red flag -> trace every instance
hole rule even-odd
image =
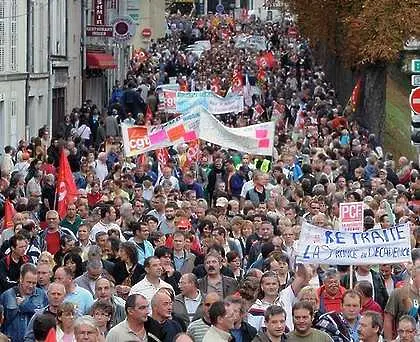
[[[185,81],[187,80],[181,80],[180,82],[179,80],[180,90],[181,91],[189,92],[187,91],[189,91],[187,82]]]
[[[149,105],[147,105],[146,110],[145,116],[145,120],[148,121],[152,122],[153,118],[153,113]]]
[[[305,120],[305,114],[300,108],[296,115],[294,126],[294,130],[295,129],[299,130],[304,128]]]
[[[51,328],[48,333],[45,340],[43,341],[48,342],[57,342],[56,331],[54,328]]]
[[[197,161],[199,157],[200,153],[200,145],[199,140],[195,140],[188,143],[187,157],[187,161],[190,163]]]
[[[56,188],[58,199],[58,211],[60,218],[64,218],[67,212],[68,205],[76,200],[78,195],[78,190],[75,183],[70,167],[67,157],[63,149],[60,155],[58,176],[57,181],[57,190]]]
[[[243,76],[241,70],[240,70],[236,68],[233,73],[232,84],[232,91],[236,93],[240,93],[243,92],[243,85],[244,87],[243,80]]]
[[[148,164],[147,155],[145,153],[141,153],[143,154],[138,155],[137,161],[136,162],[137,166],[141,166],[147,164]]]
[[[254,109],[254,120],[255,120],[259,119],[264,112],[265,111],[263,107],[259,104],[257,104]]]
[[[274,101],[273,102],[272,117],[278,119],[282,118],[285,109],[283,104],[279,104],[278,102]]]
[[[221,91],[220,78],[218,77],[213,77],[211,83],[211,90],[217,94]]]
[[[159,165],[164,166],[166,166],[170,158],[167,148],[162,148],[155,151],[157,160],[158,160]]]
[[[7,199],[4,204],[4,211],[3,228],[5,229],[14,227],[13,218],[16,212],[12,204],[9,199]]]
[[[265,81],[266,73],[264,69],[262,68],[260,68],[257,75],[257,80],[261,82],[264,82]]]

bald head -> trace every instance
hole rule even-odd
[[[56,282],[54,282],[49,285],[47,293],[48,295],[48,302],[49,306],[52,310],[56,310],[63,302],[66,294],[66,290],[64,285],[60,283]]]
[[[62,283],[54,282],[50,284],[47,291],[48,293],[56,291],[61,293],[65,294],[66,292],[65,286]]]

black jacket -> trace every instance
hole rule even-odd
[[[240,329],[242,333],[242,341],[245,342],[251,342],[255,338],[257,334],[257,330],[252,326],[249,323],[242,321]]]

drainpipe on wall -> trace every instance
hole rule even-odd
[[[32,39],[30,39],[31,28],[29,24],[33,25],[31,18],[31,14],[34,9],[31,4],[33,0],[27,0],[26,3],[27,8],[26,23],[26,67],[25,90],[25,116],[24,120],[25,126],[25,140],[29,141],[30,137],[29,124],[29,104],[30,82],[30,78],[31,56],[31,44],[33,44]],[[34,129],[36,130],[36,126]]]
[[[48,55],[47,63],[49,76],[48,77],[48,95],[47,118],[47,124],[49,132],[52,134],[52,76],[53,78],[52,69],[52,65],[50,51],[51,53],[51,12],[50,1],[48,0],[47,11],[48,20],[47,41],[47,57]]]

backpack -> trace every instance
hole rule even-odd
[[[354,342],[350,335],[350,327],[341,314],[334,312],[329,312],[331,313],[326,313],[320,316],[320,317],[314,328],[325,332],[330,335],[334,342]]]

